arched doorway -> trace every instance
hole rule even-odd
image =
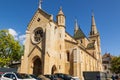
[[[54,74],[57,70],[56,66],[54,65],[53,65],[51,70],[51,74]]]
[[[42,74],[42,64],[40,58],[36,58],[33,63],[33,74],[37,75],[37,76],[41,74]]]

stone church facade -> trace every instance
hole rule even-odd
[[[82,80],[83,76],[83,72],[86,71],[102,71],[102,62],[101,53],[100,40],[100,36],[95,24],[94,15],[92,15],[92,20],[91,29],[89,37],[86,37],[85,35],[78,25],[76,20],[74,32],[74,36],[72,36],[64,30],[69,26],[66,26],[65,23],[65,16],[61,8],[60,10],[59,10],[56,21],[53,20],[53,16],[51,15],[50,15],[43,10],[39,8],[38,9],[33,17],[30,22],[27,28],[26,33],[26,38],[25,47],[24,56],[22,56],[20,72],[24,73],[35,74],[35,75],[44,74],[64,73],[69,74],[73,76],[77,76],[81,78]]]

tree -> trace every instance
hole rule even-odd
[[[21,57],[21,53],[22,51],[21,47],[22,47],[19,43],[19,41],[15,40],[13,36],[10,34],[9,34],[8,30],[0,30],[0,67],[8,66],[10,64],[14,61],[19,61]]]
[[[111,66],[110,70],[114,73],[120,73],[120,56],[112,58],[111,65]]]

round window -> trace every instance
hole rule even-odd
[[[39,42],[43,36],[43,30],[41,29],[39,29],[35,31],[34,36],[34,40],[37,42]]]
[[[34,30],[32,38],[32,42],[34,43],[38,43],[42,40],[43,36],[43,29],[42,28],[38,28]]]

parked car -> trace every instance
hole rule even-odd
[[[71,78],[73,77],[67,74],[61,73],[56,73],[53,75],[55,75],[59,78],[60,78],[64,80],[74,80]]]
[[[51,80],[58,80],[58,77],[55,75],[47,74],[45,75],[43,75]]]
[[[80,80],[80,78],[78,77],[72,77],[73,80]]]
[[[43,80],[51,80],[43,75],[39,75],[38,78],[41,78]]]
[[[1,77],[4,72],[0,72],[0,80],[1,80]]]
[[[42,79],[37,77],[37,76],[33,74],[29,74],[31,77],[37,80],[42,80]]]
[[[0,72],[0,79],[1,77],[4,72]]]
[[[22,73],[10,72],[5,72],[3,75],[2,73],[1,80],[37,80],[33,78],[27,74]]]

